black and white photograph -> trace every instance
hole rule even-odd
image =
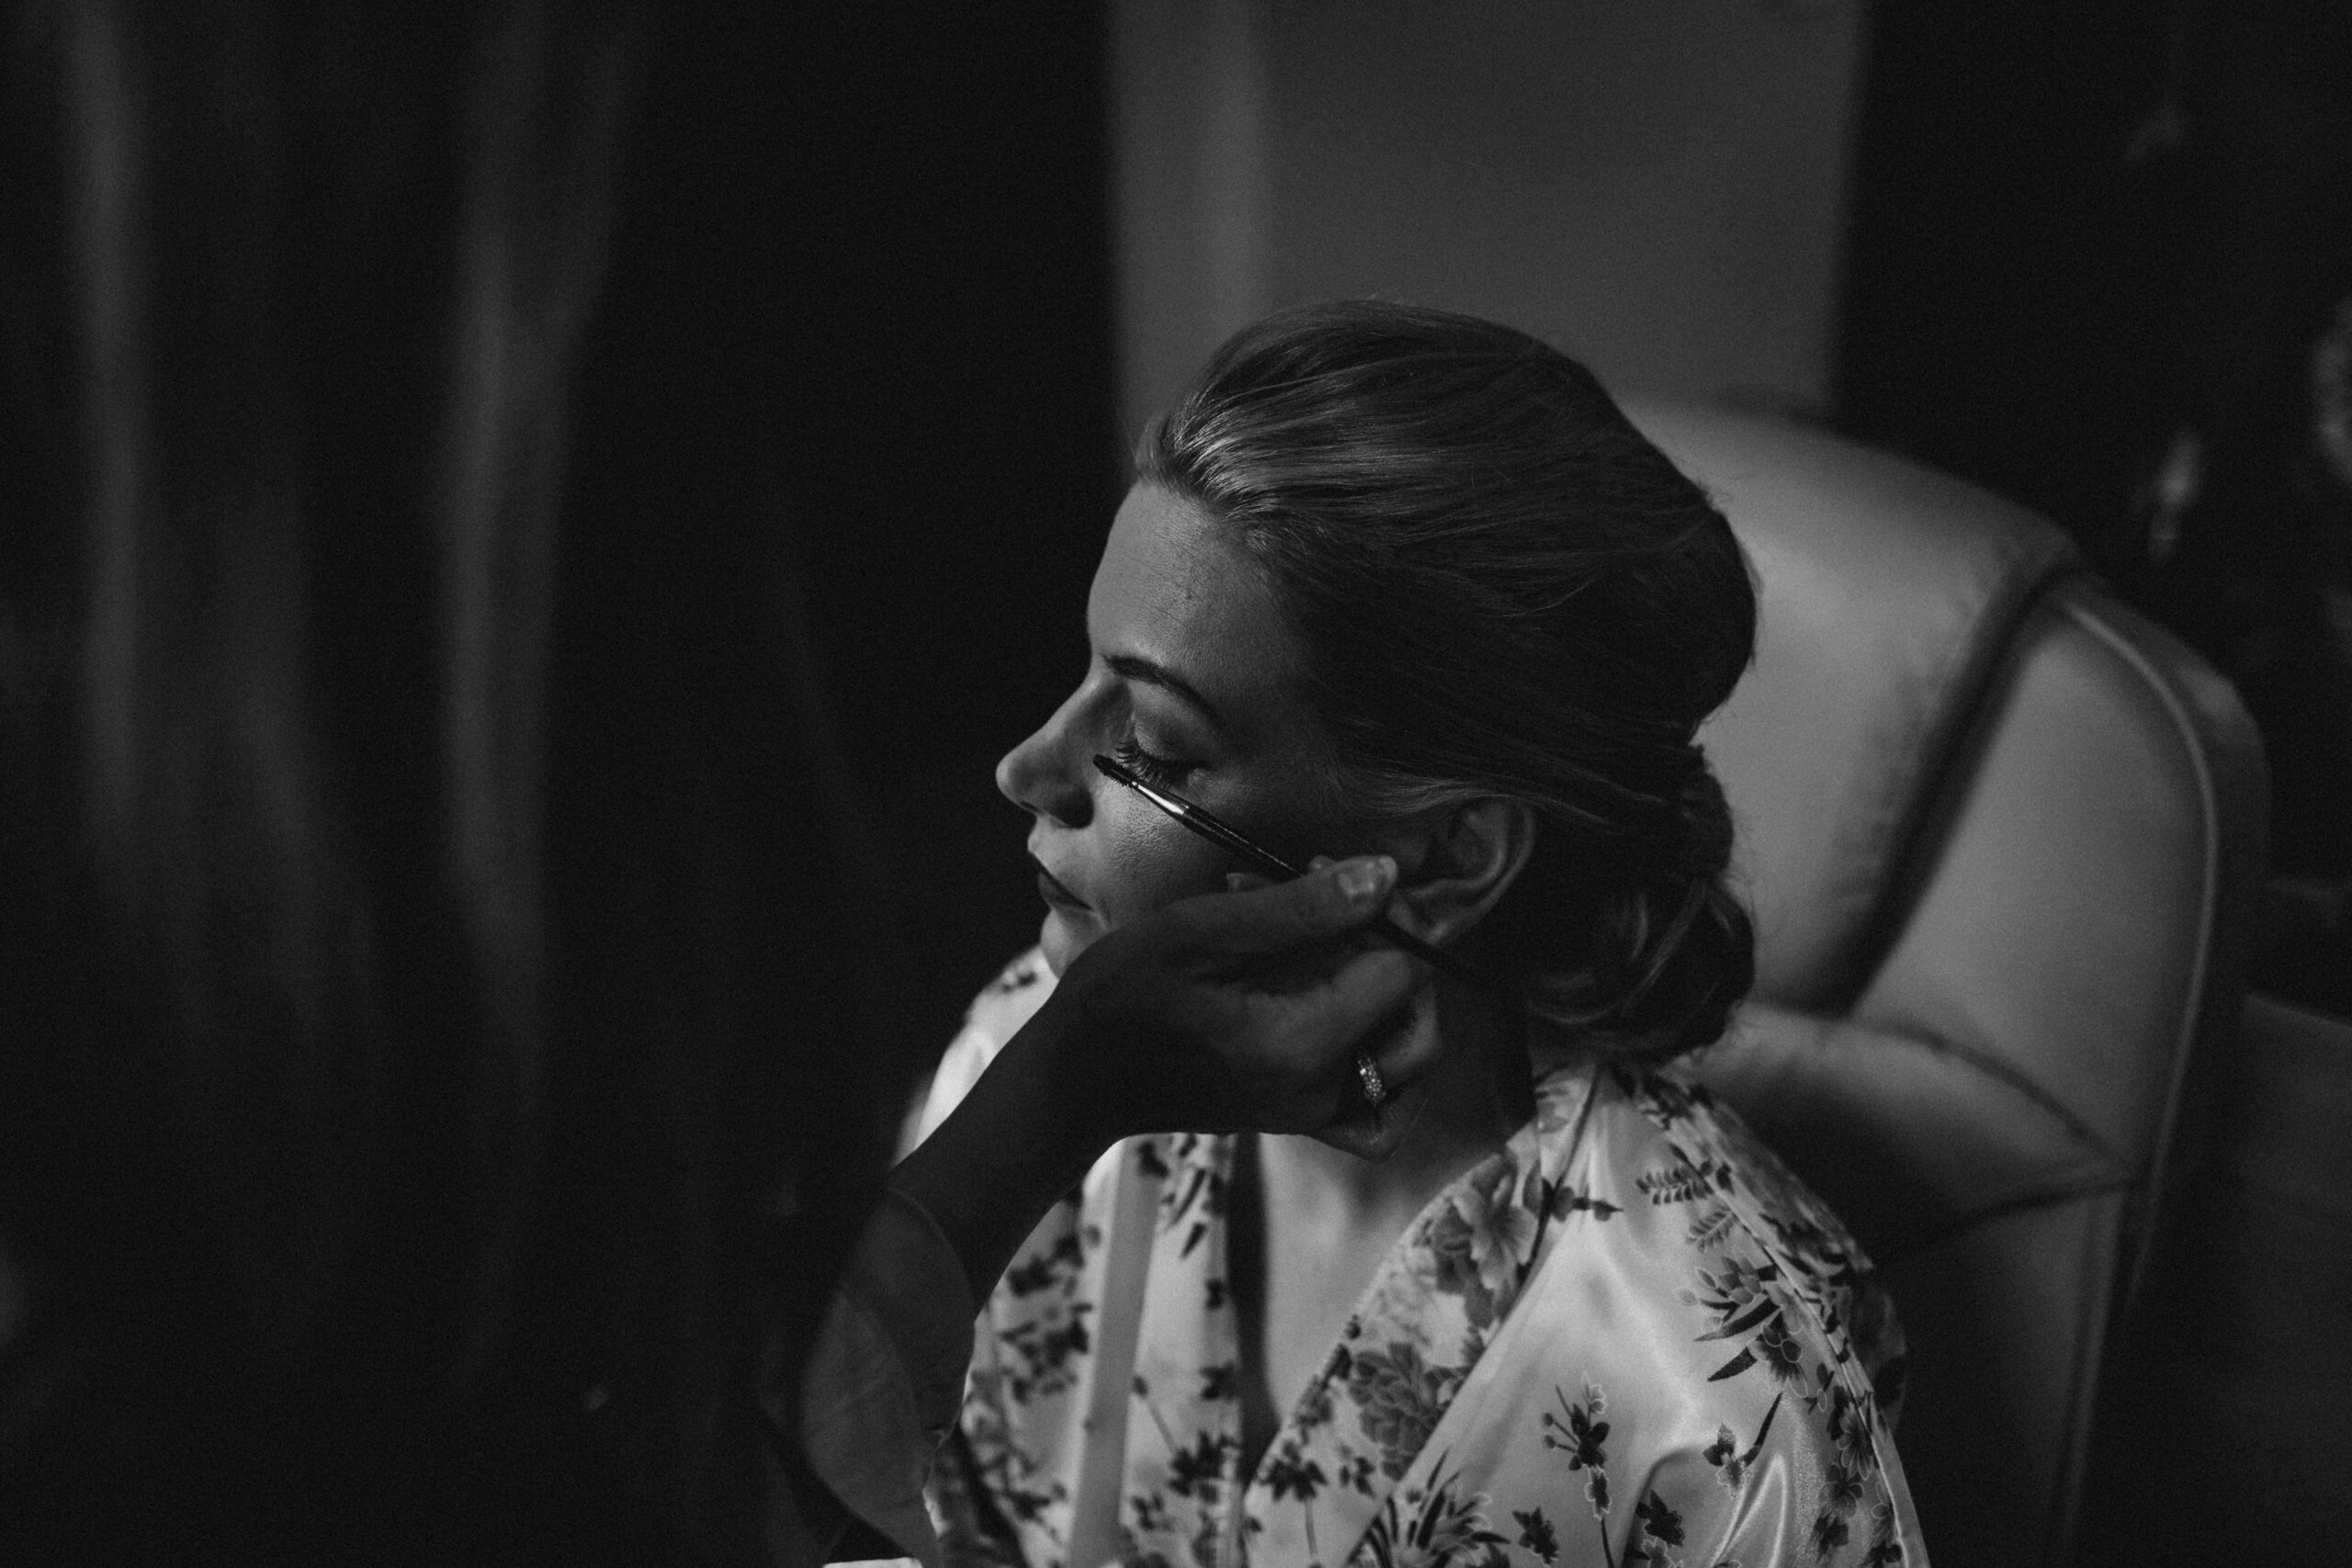
[[[0,10],[0,1568],[2090,1568],[2352,1562],[2352,6],[2340,0],[9,0]]]

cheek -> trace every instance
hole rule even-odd
[[[1230,857],[1146,804],[1130,796],[1125,808],[1104,822],[1102,896],[1097,905],[1113,926],[1123,924],[1185,897],[1224,890],[1226,872],[1234,866]]]
[[[1101,935],[1184,897],[1224,890],[1226,872],[1235,868],[1229,857],[1144,803],[1130,797],[1098,800],[1098,817],[1090,830],[1095,849],[1083,886],[1092,911],[1082,915],[1049,909],[1041,931],[1041,946],[1049,969],[1059,976],[1073,959]]]

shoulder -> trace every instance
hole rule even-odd
[[[1759,1397],[1795,1393],[1807,1406],[1841,1407],[1867,1400],[1873,1423],[1891,1427],[1904,1393],[1905,1348],[1903,1332],[1869,1258],[1832,1211],[1707,1089],[1671,1071],[1645,1071],[1611,1065],[1592,1072],[1590,1093],[1568,1132],[1575,1143],[1547,1161],[1539,1221],[1547,1226],[1529,1289],[1540,1296],[1611,1294],[1619,1301],[1611,1332],[1647,1340],[1656,1363],[1724,1393],[1750,1388]]]
[[[946,1047],[901,1137],[901,1153],[920,1143],[948,1116],[1000,1052],[1051,995],[1057,981],[1039,951],[1034,948],[1012,960],[976,997],[967,1010],[963,1027]]]
[[[1900,1336],[1865,1252],[1834,1213],[1724,1103],[1678,1071],[1602,1068],[1595,1093],[1594,1157],[1610,1171],[1627,1202],[1675,1214],[1688,1223],[1654,1228],[1652,1241],[1676,1252],[1701,1279],[1755,1270],[1842,1362],[1850,1355],[1875,1375],[1900,1356]],[[1884,1392],[1890,1406],[1899,1394],[1899,1382]]]
[[[1645,1201],[1692,1204],[1702,1214],[1690,1232],[1693,1249],[1705,1253],[1722,1242],[1742,1241],[1766,1262],[1833,1334],[1855,1330],[1861,1292],[1875,1293],[1873,1264],[1834,1212],[1758,1137],[1727,1104],[1678,1072],[1610,1068],[1606,1073],[1627,1108],[1639,1113],[1653,1162],[1634,1178]]]
[[[1900,1336],[1865,1256],[1833,1213],[1709,1092],[1677,1073],[1600,1067],[1544,1216],[1550,1224],[1514,1325],[1523,1361],[1513,1372],[1545,1394],[1545,1448],[1568,1444],[1621,1477],[1646,1519],[1712,1540],[1714,1555],[1770,1556],[1752,1490],[1775,1472],[1801,1480],[1780,1547],[1827,1562],[1894,1562],[1917,1533],[1890,1434],[1890,1408],[1900,1389]]]

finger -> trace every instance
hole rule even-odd
[[[1270,878],[1256,873],[1241,871],[1228,872],[1224,879],[1227,892],[1244,892],[1274,885]]]
[[[1390,949],[1366,949],[1354,954],[1311,990],[1297,994],[1289,1004],[1298,1010],[1294,1045],[1304,1064],[1351,1062],[1358,1052],[1386,1045],[1385,1030],[1408,1010],[1416,992],[1426,988],[1426,971],[1416,959]],[[1426,1070],[1418,1057],[1406,1063],[1408,1072]]]
[[[1335,1122],[1315,1135],[1329,1144],[1366,1159],[1382,1160],[1408,1134],[1427,1098],[1419,1080],[1442,1056],[1443,1044],[1438,1030],[1436,988],[1426,984],[1416,991],[1407,1005],[1358,1044],[1357,1059],[1369,1056],[1385,1089],[1383,1104],[1376,1108],[1368,1103],[1359,1081],[1351,1081]],[[1351,1079],[1361,1074],[1351,1059]]]
[[[1343,861],[1289,882],[1232,894],[1187,899],[1175,906],[1198,940],[1237,953],[1276,953],[1308,946],[1363,927],[1379,916],[1395,886],[1397,866],[1389,856],[1372,856]]]
[[[1385,911],[1387,918],[1410,934],[1427,941],[1439,941],[1441,933],[1436,923],[1426,918],[1409,897],[1399,897],[1393,900]]]
[[[1336,1119],[1348,1120],[1359,1111],[1361,1063],[1369,1060],[1377,1073],[1385,1097],[1392,1098],[1427,1073],[1442,1054],[1442,1043],[1437,1031],[1434,989],[1425,984],[1354,1043],[1350,1055],[1331,1070],[1346,1081],[1346,1091],[1340,1098]]]
[[[1425,1088],[1416,1085],[1386,1101],[1377,1115],[1360,1104],[1356,1114],[1311,1134],[1319,1142],[1374,1163],[1385,1161],[1411,1133],[1429,1100]]]
[[[1363,1043],[1361,1048],[1371,1056],[1384,1082],[1393,1092],[1410,1086],[1434,1066],[1443,1054],[1443,1043],[1438,1028],[1436,988],[1425,984],[1386,1030]]]

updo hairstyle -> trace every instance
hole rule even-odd
[[[1528,865],[1483,925],[1493,954],[1523,988],[1531,1013],[1588,1032],[1612,1055],[1660,1061],[1713,1041],[1753,979],[1753,928],[1724,878],[1734,834],[1723,792],[1693,739],[1698,724],[1726,699],[1751,658],[1757,609],[1747,561],[1727,524],[1701,490],[1632,425],[1589,371],[1554,348],[1498,323],[1436,310],[1361,300],[1284,311],[1234,335],[1138,444],[1136,478],[1190,501],[1227,528],[1264,574],[1288,622],[1337,802],[1380,823],[1420,820],[1485,795],[1526,802],[1540,824]]]

